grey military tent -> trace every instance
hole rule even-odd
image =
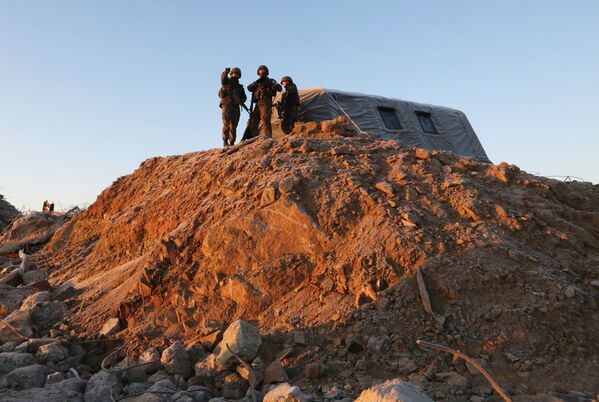
[[[340,116],[348,117],[358,130],[372,133],[382,139],[395,139],[407,145],[432,150],[448,150],[460,155],[485,161],[489,160],[477,136],[463,112],[450,108],[412,102],[379,96],[352,93],[318,87],[299,90],[301,106],[299,119],[303,121],[321,121],[334,119]]]

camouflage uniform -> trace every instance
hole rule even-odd
[[[286,134],[291,133],[295,124],[298,119],[300,102],[297,86],[295,85],[290,77],[287,76],[282,78],[281,82],[286,84],[284,86],[285,90],[282,95],[280,103],[278,107],[279,116],[281,119],[281,123],[282,131]]]
[[[229,76],[229,71],[236,72],[241,76],[240,70],[236,68],[232,70],[227,69],[221,73],[221,82],[222,86],[219,92],[219,96],[221,99],[219,106],[221,107],[223,124],[222,137],[224,146],[232,146],[236,139],[236,131],[240,116],[240,105],[244,103],[247,99],[245,91],[238,78]]]
[[[283,89],[275,80],[268,77],[268,68],[261,65],[257,71],[264,70],[265,73],[257,80],[248,86],[248,90],[252,93],[252,99],[255,104],[254,108],[251,113],[248,124],[249,138],[256,137],[259,133],[259,127],[261,121],[264,126],[264,130],[267,137],[272,137],[271,118],[273,97],[279,92]]]

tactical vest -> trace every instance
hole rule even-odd
[[[272,88],[274,83],[272,79],[261,79],[257,81],[257,87],[254,93],[254,97],[255,101],[267,100],[272,101],[272,96],[273,98],[274,93]]]
[[[217,95],[222,99],[223,102],[232,102],[238,105],[239,104],[243,103],[243,86],[237,82],[230,82],[230,83],[221,87]]]

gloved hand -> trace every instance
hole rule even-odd
[[[229,73],[231,70],[230,66],[229,68],[228,66],[226,69],[225,67],[225,72]]]

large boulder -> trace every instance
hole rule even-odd
[[[6,385],[11,388],[18,390],[33,388],[40,388],[44,386],[47,375],[51,372],[48,368],[39,364],[35,364],[14,369],[9,373],[5,375]]]
[[[163,351],[161,358],[161,362],[164,366],[167,373],[175,375],[175,374],[179,374],[186,378],[190,378],[192,371],[191,361],[188,354],[183,345],[180,341],[177,341],[168,348]]]
[[[0,391],[0,400],[7,402],[83,402],[83,392],[86,381],[80,378],[71,378],[54,384],[48,385],[43,388],[32,388],[25,390],[18,391],[12,390],[8,390]]]
[[[356,400],[356,402],[434,402],[429,398],[416,389],[413,385],[400,379],[394,379],[375,385],[368,389],[364,390]]]
[[[224,366],[231,366],[236,360],[227,347],[227,344],[231,350],[239,355],[243,359],[247,361],[251,361],[257,356],[258,350],[262,342],[259,330],[248,322],[241,320],[237,320],[231,324],[223,334],[223,339],[217,346],[214,351],[220,363]]]
[[[303,394],[300,388],[296,386],[292,386],[288,383],[281,383],[267,392],[264,396],[263,402],[306,402],[310,400],[307,396]]]
[[[60,301],[55,301],[51,302],[46,302],[38,303],[31,309],[31,322],[39,329],[48,329],[61,320],[68,313],[68,308],[64,302]]]
[[[39,303],[51,301],[52,295],[49,291],[41,291],[43,292],[38,292],[31,295],[26,298],[22,303],[20,307],[21,310],[31,310]]]
[[[115,373],[103,370],[93,375],[89,380],[86,386],[84,397],[84,402],[97,402],[110,401],[113,397],[115,400],[122,390],[122,383],[120,377]]]
[[[36,354],[36,356],[39,362],[44,364],[49,362],[56,363],[63,360],[67,359],[69,356],[69,351],[63,346],[57,342],[53,342],[40,346]]]
[[[0,353],[0,375],[4,375],[17,368],[32,365],[36,363],[36,360],[33,355],[28,353],[10,352],[5,353]]]

